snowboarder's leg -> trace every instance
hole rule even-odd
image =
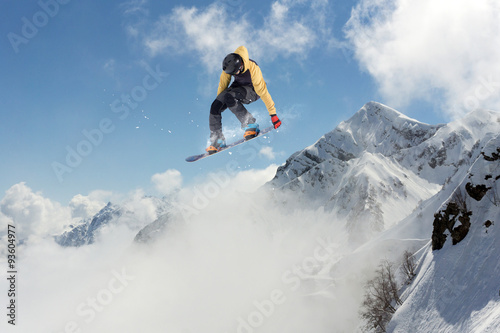
[[[249,104],[255,101],[259,98],[251,86],[242,86],[240,87],[230,88],[228,92],[224,97],[224,102],[227,106],[235,115],[241,123],[241,127],[245,130],[244,137],[247,140],[257,136],[260,130],[258,124],[256,124],[256,120],[248,110],[244,106],[243,104]]]
[[[233,89],[226,95],[224,101],[230,110],[234,113],[241,123],[242,128],[245,130],[244,136],[245,140],[251,139],[259,134],[260,130],[255,118],[246,109],[243,104],[249,104],[259,99],[259,97],[251,86],[241,86]]]
[[[227,92],[223,98],[224,104],[233,112],[240,122],[242,128],[246,128],[250,124],[254,124],[256,120],[248,110],[244,106],[243,104],[249,104],[257,100],[258,96],[255,92],[252,87],[248,86],[241,86],[239,87],[231,88],[231,87],[226,90]]]
[[[222,132],[222,118],[221,114],[227,107],[221,100],[226,92],[222,92],[216,99],[212,104],[210,111],[209,119],[210,137],[210,146],[205,150],[211,154],[212,154],[218,151],[222,148],[226,146],[225,140],[224,136]]]
[[[211,133],[214,132],[222,131],[222,116],[221,114],[227,107],[222,100],[223,99],[225,94],[226,94],[226,91],[224,91],[215,99],[211,106],[209,118],[209,126]]]
[[[222,117],[221,113],[228,107],[235,115],[241,123],[241,127],[245,130],[244,137],[247,140],[252,138],[258,135],[260,131],[255,119],[249,111],[245,108],[243,104],[249,104],[259,99],[259,97],[251,86],[239,86],[237,87],[230,87],[219,94],[212,104],[210,111],[209,121],[210,131],[211,131],[210,140],[211,145],[206,149],[210,153],[217,152],[220,148],[225,146],[225,140],[222,131]]]
[[[223,148],[227,146],[226,145],[225,139],[222,133],[223,132],[213,132],[212,134],[211,132],[210,140],[211,144],[210,145],[206,150],[210,155],[219,151]]]

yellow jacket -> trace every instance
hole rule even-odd
[[[250,61],[247,49],[243,46],[239,46],[234,53],[235,53],[241,56],[243,60],[244,64],[244,69],[243,73],[249,70],[250,72],[252,84],[256,93],[260,97],[267,107],[270,116],[277,114],[276,113],[275,105],[267,89],[266,83],[263,78],[262,73],[259,66],[254,62]],[[231,75],[226,73],[223,71],[221,75],[217,95],[218,95],[226,89],[229,85],[231,81]]]

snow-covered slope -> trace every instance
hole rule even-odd
[[[500,259],[500,234],[498,227],[500,220],[500,135],[487,144],[451,197],[444,203],[434,218],[433,244],[428,246],[422,258],[418,274],[410,287],[403,296],[404,303],[394,316],[388,328],[388,332],[498,332],[500,325]],[[434,235],[442,235],[444,240]],[[439,224],[444,221],[444,225]]]

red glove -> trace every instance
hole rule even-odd
[[[273,115],[271,115],[271,120],[273,124],[275,129],[276,129],[281,126],[281,122],[277,115],[275,114]]]

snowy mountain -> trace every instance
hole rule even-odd
[[[352,239],[361,244],[379,232],[389,228],[405,218],[424,201],[438,194],[445,184],[460,180],[480,153],[481,149],[500,129],[497,112],[476,111],[457,121],[441,125],[428,125],[407,117],[397,111],[378,103],[370,102],[361,108],[353,117],[322,137],[314,144],[294,154],[278,170],[275,177],[268,185],[273,189],[276,200],[291,208],[301,204],[307,207],[323,207],[342,220],[348,221],[346,226]],[[301,194],[294,197],[293,202],[288,202],[290,192]]]
[[[109,225],[126,225],[132,230],[140,230],[157,218],[161,221],[166,218],[168,212],[171,208],[169,202],[172,198],[157,198],[148,196],[138,200],[140,204],[138,205],[125,202],[122,206],[114,204],[110,202],[92,217],[84,219],[77,225],[70,225],[66,231],[55,237],[55,241],[60,245],[65,247],[70,246],[77,247],[94,243],[100,232]],[[147,239],[151,236],[144,236],[145,232],[153,232],[151,226],[137,238],[137,241]],[[143,210],[154,211],[154,214],[144,214],[138,213]],[[152,220],[144,218],[149,215],[153,215]]]
[[[73,246],[77,247],[94,243],[97,234],[101,228],[109,224],[114,219],[120,217],[123,213],[122,208],[109,202],[107,205],[91,218],[82,220],[81,223],[75,226],[71,225],[69,230],[60,235],[55,237],[57,243],[62,246]]]
[[[387,328],[392,332],[494,332],[500,324],[500,303],[498,297],[500,269],[498,258],[500,240],[495,225],[500,219],[499,194],[500,113],[491,111],[476,111],[448,124],[428,125],[409,118],[382,104],[372,102],[365,105],[351,118],[307,148],[294,154],[278,170],[275,177],[267,186],[275,200],[283,205],[286,211],[322,207],[332,214],[332,220],[344,223],[354,250],[336,262],[322,278],[331,281],[322,291],[341,298],[346,281],[356,279],[360,284],[372,276],[377,264],[383,259],[399,263],[404,250],[411,251],[419,261],[419,270],[414,282],[404,292],[402,305]],[[362,303],[363,291],[355,289],[348,297]],[[358,320],[354,316],[346,316],[346,321]]]
[[[171,216],[168,212],[159,216],[158,219],[147,225],[139,231],[134,239],[135,242],[140,243],[149,243],[155,241],[162,233],[165,229],[169,221],[173,220]]]

